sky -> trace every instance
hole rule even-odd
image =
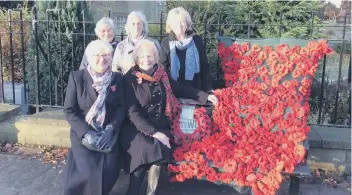
[[[332,2],[330,3],[337,5],[335,6],[339,8],[341,4],[341,0],[328,0],[328,2]]]

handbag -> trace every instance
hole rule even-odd
[[[106,153],[110,153],[112,149],[115,145],[117,140],[117,133],[115,133],[108,147],[102,150],[95,147],[95,145],[85,137],[83,137],[81,143],[90,150],[98,152]],[[98,139],[99,139],[99,137],[95,138]]]
[[[92,139],[89,138],[84,136],[81,141],[82,145],[83,145],[89,149],[90,150],[98,152],[107,153],[111,152],[112,149],[115,145],[117,141],[118,135],[119,132],[116,132],[115,130],[115,132],[109,145],[109,146],[104,149],[100,149],[96,147],[94,143],[96,143],[101,135],[101,133],[99,137],[96,133]],[[94,123],[91,124],[92,129],[99,133],[102,131],[94,125]]]

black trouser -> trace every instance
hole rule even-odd
[[[160,170],[162,165],[156,164],[154,165],[145,165],[140,167],[130,174],[130,180],[129,187],[127,193],[127,195],[155,195],[157,190],[160,173]],[[148,172],[148,179],[147,177],[148,184],[146,185],[142,185],[144,179],[147,172]]]
[[[145,175],[148,170],[150,166],[150,165],[148,166],[144,165],[146,166],[141,166],[133,172],[130,175],[130,181],[127,193],[127,195],[140,195],[144,194],[141,192],[141,186],[143,182]],[[144,193],[145,195],[145,192]]]

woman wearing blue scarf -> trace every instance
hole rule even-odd
[[[172,78],[184,85],[191,86],[204,91],[210,92],[213,89],[211,85],[212,81],[210,73],[208,61],[203,42],[201,37],[193,32],[191,18],[188,12],[183,7],[178,7],[169,11],[166,24],[166,30],[169,36],[163,39],[161,43],[160,58],[159,62],[170,72]]]

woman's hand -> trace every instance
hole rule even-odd
[[[151,136],[158,140],[163,144],[169,148],[171,148],[170,144],[169,139],[166,135],[160,132],[157,132],[155,133]]]
[[[98,132],[94,130],[89,130],[87,133],[86,132],[82,138],[82,142],[84,139],[84,143],[89,144],[84,146],[88,147],[86,148],[93,150],[91,149],[97,148],[97,145],[98,141],[102,134],[101,132]]]
[[[213,103],[213,105],[217,106],[218,104],[218,100],[216,96],[214,95],[209,95],[207,100]]]
[[[108,145],[109,146],[111,141],[113,140],[113,136],[115,132],[113,126],[110,124],[106,126],[105,130],[104,130],[101,132],[102,134],[98,140],[97,144],[96,142],[96,147],[101,150],[105,149],[105,147],[106,149]]]

